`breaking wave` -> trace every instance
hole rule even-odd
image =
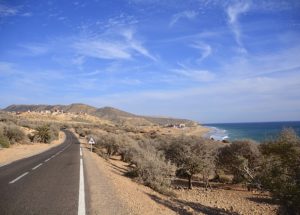
[[[228,131],[223,129],[220,129],[216,127],[207,126],[205,126],[211,130],[203,136],[206,138],[207,138],[220,141],[224,140],[229,138]]]

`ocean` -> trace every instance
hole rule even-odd
[[[295,121],[293,122],[263,122],[253,123],[255,122],[247,123],[224,123],[204,124],[204,126],[211,128],[211,131],[204,136],[217,140],[229,139],[228,140],[244,139],[246,138],[255,140],[259,142],[263,141],[269,138],[276,137],[280,131],[284,128],[293,128],[300,137],[300,121]]]

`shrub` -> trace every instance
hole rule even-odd
[[[76,127],[75,128],[75,132],[81,137],[85,137],[91,134],[91,133],[90,129],[87,129],[80,126]]]
[[[164,157],[161,153],[155,152],[155,150],[136,149],[133,156],[132,161],[135,165],[129,174],[132,176],[137,177],[138,181],[142,183],[147,186],[148,186],[157,191],[164,194],[170,194],[169,190],[168,190],[171,184],[171,181],[174,175],[175,171],[175,167],[170,163],[165,161]]]
[[[6,137],[1,133],[0,134],[0,147],[7,148],[9,148],[10,144],[8,138]]]
[[[57,140],[59,137],[59,132],[60,130],[58,125],[53,124],[51,125],[50,126],[50,137],[51,135],[50,141]]]
[[[258,166],[260,161],[260,153],[257,142],[250,140],[236,140],[238,141],[233,141],[230,145],[223,147],[219,149],[218,160],[218,167],[222,169],[226,170],[226,172],[234,175],[233,182],[238,183],[244,181],[253,181],[255,177],[255,170]]]
[[[206,189],[209,184],[209,177],[211,173],[215,171],[215,152],[214,148],[209,146],[204,139],[195,138],[191,137],[183,136],[173,140],[173,142],[166,148],[165,153],[167,159],[177,166],[177,170],[176,172],[177,176],[187,177],[188,181],[188,185],[189,189],[192,189],[192,179],[195,174],[201,173],[206,184]]]
[[[19,142],[25,139],[25,135],[23,131],[18,127],[14,125],[8,125],[4,127],[3,131],[3,135],[7,137],[11,144],[12,143]]]
[[[35,140],[39,142],[45,143],[49,143],[51,139],[51,134],[50,127],[48,125],[44,125],[42,126],[38,126],[36,129],[35,136]]]
[[[34,129],[36,130],[33,137],[31,136],[29,136],[29,139],[33,140],[33,141],[45,143],[50,143],[50,142],[59,138],[59,126],[55,124],[51,124],[53,125],[44,125],[38,126]]]
[[[267,141],[261,145],[261,151],[264,157],[263,163],[259,177],[264,187],[269,190],[275,199],[279,199],[281,203],[285,206],[289,214],[300,214],[300,204],[299,206],[300,198],[300,139],[292,129],[284,129],[280,134],[277,139]]]

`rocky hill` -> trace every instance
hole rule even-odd
[[[78,103],[67,105],[11,105],[2,110],[4,111],[11,112],[19,112],[34,111],[38,112],[43,111],[62,111],[65,113],[85,113],[99,117],[99,118],[108,120],[119,123],[129,122],[131,124],[141,125],[144,124],[158,124],[162,125],[171,124],[179,124],[183,123],[187,125],[196,125],[197,123],[193,121],[184,119],[180,119],[164,117],[157,117],[143,116],[137,115],[130,113],[111,107],[106,107],[98,108],[84,104]]]

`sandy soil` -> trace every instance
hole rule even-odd
[[[137,184],[127,177],[123,176],[123,174],[127,169],[127,164],[118,160],[111,160],[107,163],[104,159],[102,162],[103,168],[106,168],[109,175],[120,195],[133,210],[139,214],[219,214],[239,214],[250,215],[254,214],[269,215],[276,214],[279,206],[273,203],[272,202],[270,196],[266,194],[249,192],[244,188],[239,187],[235,188],[231,186],[229,187],[215,188],[211,191],[205,191],[205,189],[199,186],[194,186],[193,190],[182,189],[174,190],[177,195],[177,198],[166,197],[144,186]],[[98,160],[103,160],[99,156]]]
[[[159,134],[167,134],[175,136],[178,136],[183,134],[193,136],[198,136],[200,137],[209,131],[209,128],[204,127],[199,125],[193,127],[177,128],[167,128],[159,126],[143,126],[143,130],[146,132],[155,132]]]
[[[63,143],[65,139],[65,133],[60,131],[59,135],[59,139],[51,142],[50,144],[41,143],[27,144],[17,144],[13,145],[9,148],[4,148],[0,149],[0,166],[10,163],[17,160],[35,155],[47,150],[58,145],[59,144]]]

